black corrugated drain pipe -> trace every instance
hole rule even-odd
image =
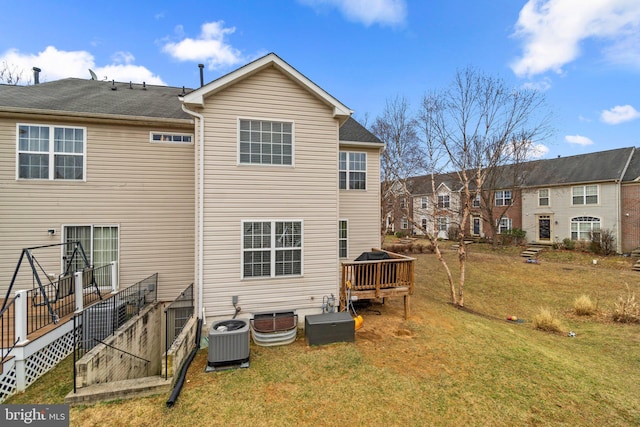
[[[166,406],[170,408],[173,406],[179,395],[185,379],[187,371],[189,367],[200,347],[201,332],[202,326],[202,319],[199,319],[198,322],[198,327],[197,327],[195,347],[190,354],[188,358],[181,368],[179,375],[173,390],[169,398],[166,402]]]

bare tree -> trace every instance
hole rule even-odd
[[[18,66],[9,64],[4,60],[0,65],[0,83],[11,85],[18,85],[22,80],[25,84],[29,84],[31,80],[26,80],[23,76],[24,70],[19,69]]]
[[[458,239],[459,278],[457,291],[452,285],[452,303],[464,307],[464,291],[467,257],[464,231],[468,229],[473,199],[484,191],[490,173],[499,166],[513,163],[515,159],[525,157],[527,152],[531,151],[538,139],[547,135],[548,125],[548,116],[544,103],[544,97],[536,91],[509,88],[501,79],[488,76],[472,68],[468,68],[457,72],[452,85],[435,96],[439,107],[428,111],[433,138],[445,150],[447,159],[458,176],[462,193],[460,228]]]
[[[381,228],[382,240],[387,231],[387,221],[395,222],[399,213],[410,219],[410,194],[406,186],[408,178],[417,174],[423,158],[416,129],[416,122],[411,114],[409,104],[405,97],[398,97],[387,101],[381,116],[377,117],[373,124],[371,129],[374,134],[385,143],[385,149],[381,157],[381,176],[382,184],[381,217],[382,221]],[[400,200],[404,201],[404,207],[399,210]]]

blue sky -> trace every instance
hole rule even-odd
[[[246,0],[99,2],[35,0],[11,3],[11,12],[0,15],[0,61],[16,71],[24,70],[23,78],[31,79],[33,65],[42,68],[41,82],[68,77],[89,78],[90,68],[102,79],[193,87],[199,86],[198,62],[206,64],[205,78],[207,82],[272,51],[355,111],[356,119],[370,124],[382,111],[387,100],[404,95],[416,109],[423,93],[447,86],[458,69],[471,65],[490,75],[501,77],[514,87],[533,87],[544,92],[553,116],[554,134],[542,146],[542,156],[548,158],[640,145],[640,0],[459,0],[437,1],[409,0]]]

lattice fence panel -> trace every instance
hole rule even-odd
[[[4,366],[3,372],[0,376],[0,403],[4,402],[4,400],[10,396],[15,393],[17,386],[17,381],[15,359],[11,359]]]
[[[25,381],[27,387],[37,379],[70,354],[71,354],[74,348],[74,331],[69,332],[31,356],[25,362]]]

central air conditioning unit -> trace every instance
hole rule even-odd
[[[110,335],[126,321],[126,302],[119,299],[110,299],[98,303],[84,310],[82,314],[82,346],[85,351],[88,351],[98,344],[98,342],[103,340]]]
[[[213,323],[209,331],[209,335],[207,372],[223,369],[238,367],[245,368],[249,367],[250,349],[250,330],[248,321],[237,319],[232,319]]]

